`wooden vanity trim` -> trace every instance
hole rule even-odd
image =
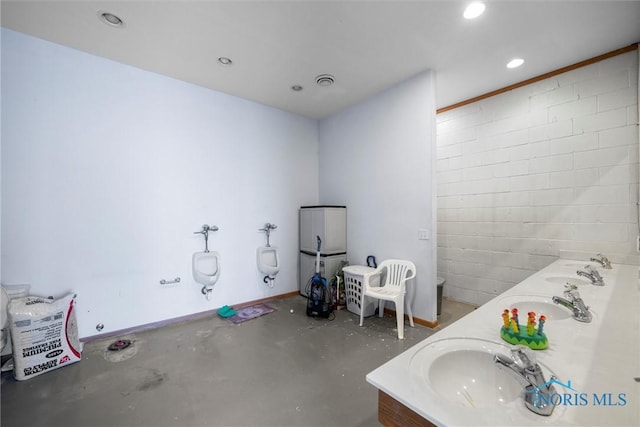
[[[436,427],[435,425],[401,403],[379,389],[378,398],[378,419],[381,424],[387,427]]]

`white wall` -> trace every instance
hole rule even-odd
[[[47,296],[75,292],[78,298],[80,336],[96,335],[95,325],[104,323],[103,333],[297,290],[298,206],[318,203],[318,125],[316,121],[127,66],[3,29],[2,47],[2,284],[30,283],[33,294]],[[210,248],[221,253],[223,272],[208,302],[191,276],[191,254],[204,248],[202,236],[192,234],[205,223],[221,227],[210,239]],[[266,221],[279,225],[270,240],[281,249],[282,269],[272,290],[266,287],[256,267],[255,250],[266,242],[264,234],[257,231]],[[180,285],[164,287],[158,281],[182,277]]]
[[[447,280],[444,293],[458,300],[481,304],[514,285],[532,273],[554,261],[562,250],[605,254],[616,260],[635,253],[635,241],[638,231],[638,52],[634,51],[438,115],[437,120],[438,238],[438,270]]]
[[[435,134],[435,108],[434,77],[431,72],[425,72],[321,122],[320,127],[320,202],[330,204],[343,204],[347,206],[347,238],[348,258],[351,264],[365,265],[367,255],[373,254],[379,262],[388,258],[410,259],[416,264],[415,295],[413,309],[416,316],[429,320],[436,320],[436,292],[434,262],[435,240],[418,240],[419,228],[435,230],[435,220],[432,210],[433,199],[432,164]]]

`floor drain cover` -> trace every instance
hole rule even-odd
[[[111,351],[120,351],[129,347],[132,343],[130,340],[118,340],[109,345],[108,350]]]

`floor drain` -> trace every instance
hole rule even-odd
[[[109,345],[108,350],[110,351],[114,351],[114,352],[123,350],[131,346],[132,342],[129,340],[118,340]]]

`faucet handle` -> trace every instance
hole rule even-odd
[[[577,290],[579,288],[574,284],[566,283],[565,288],[564,294],[572,303],[577,300],[581,299],[580,294]]]
[[[523,369],[532,368],[537,365],[536,361],[536,357],[532,350],[528,347],[519,344],[516,348],[512,349],[511,352],[512,357],[516,364],[520,365]]]
[[[576,301],[577,300],[581,299],[580,293],[574,288],[575,289],[569,289],[565,290],[564,294],[572,303]]]
[[[600,253],[598,253],[597,256],[599,258],[591,258],[590,261],[598,262],[604,269],[610,269],[612,268],[610,260],[607,257]]]
[[[596,281],[601,282],[603,281],[602,277],[598,271],[597,269],[590,265],[586,265],[588,266],[585,266],[585,270],[590,274],[591,274]]]

